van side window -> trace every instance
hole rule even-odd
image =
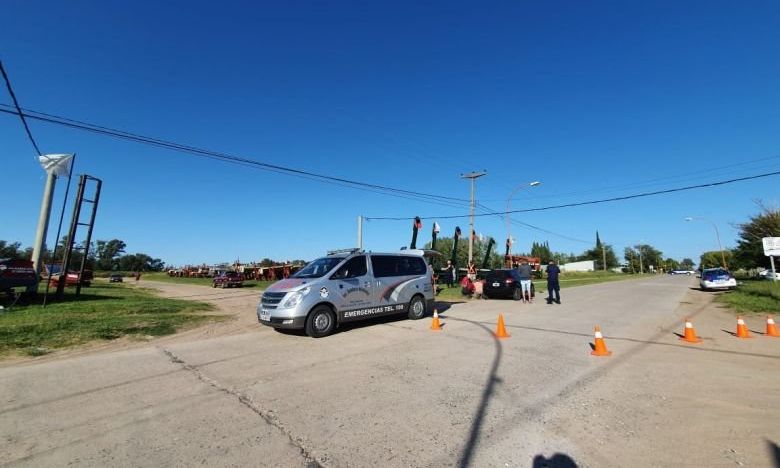
[[[359,277],[367,274],[366,256],[358,256],[349,260],[334,273],[331,277],[331,279],[343,279]]]
[[[422,275],[427,274],[427,268],[425,262],[421,257],[405,256],[392,256],[372,255],[371,259],[374,277],[378,278],[383,277]]]

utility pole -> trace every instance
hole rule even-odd
[[[640,275],[644,273],[643,268],[642,246],[641,244],[638,246],[639,254],[640,271]]]
[[[363,246],[363,217],[362,215],[358,215],[357,220],[357,248],[362,250]]]
[[[603,266],[603,270],[605,271],[607,270],[606,257],[605,248],[603,242],[601,246],[602,254]]]
[[[70,177],[72,170],[72,163],[75,156],[72,154],[48,154],[39,156],[39,162],[47,174],[46,182],[33,249],[32,258],[33,264],[36,274],[36,278],[40,278],[43,256],[46,245],[46,240],[51,210],[51,204],[56,183],[57,176],[66,176]],[[37,282],[35,287],[32,291],[37,290]]]
[[[473,244],[474,222],[475,198],[475,180],[480,177],[486,175],[487,171],[483,170],[482,172],[473,172],[461,175],[461,178],[471,180],[470,214],[469,248],[468,253],[468,262],[471,263],[473,259]]]

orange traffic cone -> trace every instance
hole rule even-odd
[[[778,333],[775,323],[772,317],[773,316],[767,316],[766,335],[766,336],[775,337],[780,337],[780,333]]]
[[[741,338],[752,338],[744,321],[741,316],[737,316],[737,328],[736,337]]]
[[[434,331],[440,331],[442,330],[439,319],[438,313],[434,308],[434,313],[432,323],[430,329]]]
[[[597,356],[609,356],[613,353],[607,350],[599,325],[595,327],[594,337],[595,341],[594,345],[594,349],[590,354]]]
[[[684,337],[679,339],[691,343],[701,343],[702,341],[696,334],[693,326],[689,319],[686,318],[685,325],[684,333]]]
[[[503,314],[499,314],[497,326],[496,330],[495,335],[498,338],[508,338],[512,335],[509,335],[506,329],[504,321]]]

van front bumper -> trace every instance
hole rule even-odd
[[[264,325],[270,326],[275,328],[286,329],[303,329],[305,326],[306,317],[296,317],[292,318],[286,317],[270,317],[270,320],[262,320],[258,312],[258,322]]]

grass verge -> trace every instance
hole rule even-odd
[[[97,340],[110,340],[126,336],[142,338],[172,334],[178,330],[209,321],[224,320],[224,316],[200,314],[205,311],[213,310],[213,306],[207,303],[161,298],[154,295],[149,290],[99,283],[83,290],[80,299],[68,291],[62,302],[49,302],[45,308],[40,305],[40,299],[24,305],[16,305],[0,313],[0,357],[13,354],[42,355],[55,349],[78,345]]]
[[[776,281],[746,281],[733,291],[718,295],[715,299],[716,302],[727,304],[732,309],[738,313],[743,314],[751,314],[780,313],[780,282]]]

